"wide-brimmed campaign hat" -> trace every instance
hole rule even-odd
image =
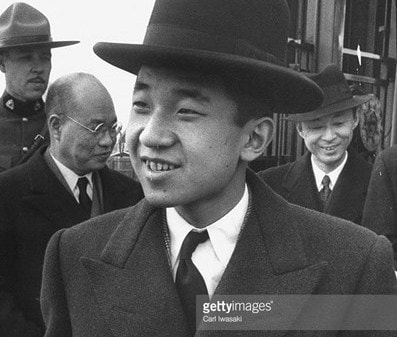
[[[49,21],[46,16],[36,9],[25,3],[20,2],[10,5],[0,16],[0,51],[5,49],[27,47],[47,47],[54,48],[66,46],[78,43],[80,41],[53,41],[51,35]]]
[[[318,86],[304,75],[285,67],[289,20],[289,9],[287,3],[282,0],[157,0],[149,22],[143,44],[130,44],[103,42],[96,43],[93,50],[99,57],[117,67],[137,75],[142,65],[161,65],[224,74],[235,80],[240,89],[263,99],[275,113],[299,113],[311,110],[319,106],[322,101],[322,92]]]
[[[320,73],[313,75],[309,75],[311,79],[317,83],[323,91],[324,95],[324,100],[321,106],[317,109],[300,114],[294,115],[289,115],[287,119],[293,121],[304,121],[317,119],[331,114],[356,107],[372,99],[375,96],[371,94],[363,95],[353,95],[353,92],[344,75],[337,65],[332,64],[325,67]]]

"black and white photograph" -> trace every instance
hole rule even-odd
[[[113,1],[1,0],[0,13],[0,337],[208,337],[212,336],[381,337],[397,336],[397,12],[395,0],[117,0]]]

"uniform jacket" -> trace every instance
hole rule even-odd
[[[296,161],[278,167],[274,167],[258,173],[259,176],[276,192],[290,202],[301,206],[319,211],[351,221],[360,224],[372,167],[369,163],[364,160],[352,150],[349,154],[347,161],[336,183],[326,206],[323,211],[320,201],[311,162],[310,152],[308,152]]]
[[[44,266],[42,292],[42,309],[47,328],[46,337],[77,337],[88,336],[107,337],[160,336],[184,337],[189,336],[188,327],[178,297],[169,265],[163,230],[163,210],[151,207],[145,199],[133,207],[104,215],[69,229],[58,231],[52,238],[48,246]],[[290,204],[276,194],[251,172],[248,175],[248,183],[252,193],[249,215],[228,265],[214,294],[321,294],[390,293],[396,282],[393,270],[391,246],[388,240],[362,227],[327,215]],[[280,330],[272,333],[250,331],[198,332],[195,336],[285,336]],[[293,334],[287,336],[314,336],[309,334]],[[321,333],[315,336],[326,336]]]
[[[84,213],[72,194],[62,184],[49,168],[43,157],[44,149],[36,152],[32,158],[24,164],[0,174],[0,301],[0,333],[1,337],[16,336],[31,336],[27,333],[3,334],[1,328],[18,321],[17,317],[22,311],[25,321],[15,325],[23,326],[27,322],[33,322],[34,326],[43,328],[39,301],[43,260],[46,246],[50,238],[56,231],[82,222],[86,219]],[[108,212],[135,204],[143,196],[141,187],[131,179],[117,172],[106,168],[99,170],[103,191],[103,212]],[[32,337],[35,328],[29,328]],[[10,313],[10,305],[14,306]]]
[[[385,150],[378,155],[375,161],[373,170],[369,186],[367,198],[364,209],[363,222],[364,226],[380,234],[386,235],[392,241],[395,257],[395,265],[397,270],[397,146],[393,146]]]
[[[15,166],[20,160],[33,144],[35,136],[41,132],[46,121],[43,101],[39,100],[30,104],[24,104],[14,99],[5,92],[0,100],[0,172]]]

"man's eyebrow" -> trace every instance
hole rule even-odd
[[[179,96],[183,98],[190,98],[201,101],[207,103],[211,102],[210,101],[210,98],[204,95],[203,94],[200,90],[194,89],[184,89],[180,88],[182,89],[175,89],[174,91],[175,95]]]
[[[144,90],[149,88],[149,85],[141,81],[136,81],[135,85],[134,86],[134,92],[137,91]]]

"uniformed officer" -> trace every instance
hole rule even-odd
[[[5,75],[5,90],[0,102],[0,172],[14,166],[23,161],[43,142],[47,132],[45,125],[44,103],[42,97],[47,88],[51,67],[51,48],[61,47],[78,43],[78,41],[52,41],[49,21],[41,12],[25,3],[18,2],[11,5],[0,15],[0,69]]]

